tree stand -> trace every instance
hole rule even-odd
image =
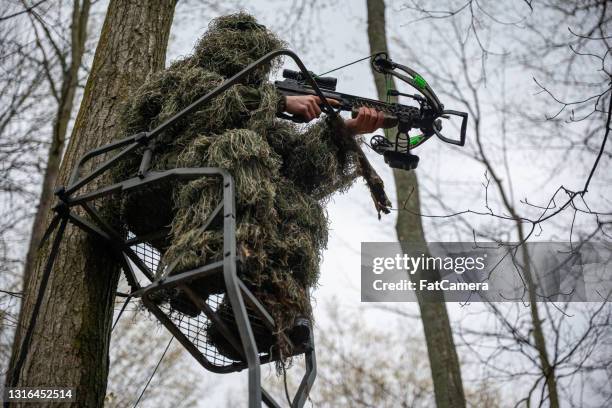
[[[25,358],[47,283],[66,225],[70,222],[108,244],[116,255],[131,290],[129,294],[118,294],[130,298],[140,298],[144,304],[205,369],[219,374],[240,371],[248,367],[249,407],[261,407],[262,400],[268,407],[281,407],[261,386],[260,365],[279,360],[281,356],[271,350],[258,350],[253,333],[255,325],[271,334],[275,332],[275,321],[237,275],[240,262],[236,253],[236,224],[234,182],[232,177],[226,170],[218,168],[180,168],[164,171],[150,171],[150,165],[154,138],[175,121],[189,114],[233,85],[259,65],[281,55],[291,56],[323,101],[319,88],[296,54],[287,50],[278,50],[264,56],[150,132],[143,132],[90,151],[80,159],[72,173],[67,187],[59,187],[55,193],[59,202],[53,209],[56,213],[43,238],[43,243],[57,229],[43,273],[39,292],[28,327],[26,331],[14,372],[19,373]],[[111,196],[154,186],[160,183],[192,180],[203,177],[221,178],[223,183],[223,198],[205,224],[206,228],[223,227],[223,259],[167,278],[154,279],[154,273],[159,261],[159,253],[147,242],[167,236],[169,232],[167,227],[142,237],[131,234],[127,237],[104,218],[96,206],[96,201],[109,200]],[[301,333],[299,345],[289,338],[284,339],[293,345],[294,355],[305,354],[306,370],[291,404],[291,408],[304,406],[316,374],[316,363],[313,337],[310,322],[296,322]],[[79,190],[90,183],[138,148],[143,150],[138,174],[134,177],[108,186],[96,186],[95,190],[77,194]],[[180,289],[201,312],[194,317],[179,313],[168,306],[155,301],[156,293]],[[204,330],[213,323],[218,327],[218,331],[241,357],[234,359],[221,355]],[[224,283],[220,294],[209,295],[206,299],[188,286],[190,282],[216,278]],[[231,331],[224,320],[215,312],[225,296],[229,302],[238,335]],[[137,279],[136,270],[146,277],[149,283],[143,286]],[[79,176],[86,163],[90,170],[85,175]],[[327,114],[336,114],[327,104]]]

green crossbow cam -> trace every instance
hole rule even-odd
[[[287,96],[296,95],[320,95],[310,83],[313,78],[324,97],[340,101],[338,111],[348,111],[355,117],[360,107],[371,107],[385,113],[384,128],[398,128],[393,142],[383,135],[375,135],[371,138],[370,145],[375,152],[384,156],[384,160],[391,167],[410,171],[418,166],[419,158],[411,153],[412,149],[420,145],[434,135],[444,142],[461,146],[465,144],[468,113],[452,110],[445,110],[435,93],[421,75],[409,67],[393,62],[384,51],[372,56],[371,63],[374,70],[388,77],[393,76],[415,88],[420,94],[406,94],[393,89],[387,89],[387,98],[402,96],[415,100],[419,106],[411,106],[389,101],[385,102],[341,93],[336,91],[337,78],[317,76],[309,72],[310,79],[303,72],[284,69],[283,74],[284,80],[275,82],[275,86],[280,93]],[[447,138],[442,133],[442,119],[449,119],[451,115],[462,118],[459,140]],[[282,114],[281,117],[303,123],[303,119],[294,115]],[[413,129],[418,129],[423,133],[411,136],[407,133]]]

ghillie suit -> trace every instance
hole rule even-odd
[[[282,111],[284,101],[267,80],[273,65],[262,66],[242,81],[184,119],[174,124],[157,139],[151,163],[153,170],[165,170],[178,167],[219,167],[229,170],[236,182],[236,202],[238,250],[243,259],[239,273],[240,277],[273,317],[280,332],[291,328],[297,316],[311,317],[309,291],[317,284],[321,252],[328,242],[327,218],[323,205],[333,193],[348,188],[356,176],[356,157],[354,149],[346,142],[351,136],[340,118],[325,118],[303,131],[291,122],[275,118],[278,111]],[[131,97],[123,115],[123,125],[127,134],[151,130],[262,56],[283,46],[282,42],[247,14],[240,13],[215,19],[196,46],[193,55],[175,62],[167,69],[152,78]],[[170,239],[151,242],[161,253],[166,273],[176,274],[221,259],[223,243],[222,230],[203,231],[203,225],[217,205],[222,194],[221,183],[206,177],[181,184],[160,186],[147,191],[128,195],[122,202],[123,220],[128,229],[139,235],[170,225]],[[222,282],[195,282],[194,287],[202,296],[222,290]],[[122,178],[133,176],[138,169],[139,159],[135,157],[118,170],[116,176]],[[276,345],[283,356],[291,352],[286,345],[269,339],[256,338],[260,350]],[[222,353],[236,358],[219,337],[212,324],[208,334]],[[231,310],[229,304],[221,303],[220,314]],[[188,306],[175,304],[177,309],[185,311]]]

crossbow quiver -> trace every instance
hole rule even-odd
[[[143,304],[206,370],[220,374],[248,370],[248,406],[252,408],[265,405],[277,408],[281,406],[261,385],[260,366],[289,356],[281,356],[273,350],[258,350],[254,335],[255,329],[273,334],[277,332],[275,321],[240,278],[237,273],[241,265],[236,246],[236,215],[234,180],[228,171],[220,168],[177,168],[165,171],[151,171],[152,149],[157,136],[176,121],[188,115],[238,82],[257,67],[279,56],[290,56],[318,90],[300,59],[290,50],[277,50],[266,55],[220,85],[150,132],[140,133],[90,151],[77,162],[67,186],[56,189],[57,205],[53,208],[56,214],[46,231],[43,241],[53,237],[53,243],[45,267],[38,297],[42,299],[67,224],[71,223],[107,244],[114,252],[130,289],[128,293],[117,294],[131,299],[141,299]],[[152,187],[161,183],[187,181],[201,178],[215,178],[223,182],[223,191],[217,207],[205,224],[207,228],[223,227],[223,253],[220,260],[165,278],[155,278],[161,255],[150,243],[169,234],[167,227],[141,237],[130,232],[127,236],[115,227],[117,220],[107,220],[100,210],[105,200],[118,199],[124,194]],[[304,319],[295,323],[294,331],[300,332],[298,336],[283,339],[292,344],[293,355],[305,355],[305,372],[290,405],[294,407],[303,407],[316,377],[316,363],[313,334],[310,322]],[[131,154],[140,154],[140,168],[134,177],[86,192],[82,189]],[[155,301],[159,293],[171,293],[179,288],[198,309],[197,314],[182,314],[167,304]],[[222,337],[235,353],[234,358],[220,352],[209,338],[205,328],[214,323]],[[220,292],[204,298],[190,287],[190,282],[220,281],[223,288]],[[224,299],[229,300],[232,314],[229,318],[237,332],[228,326],[228,318],[221,319],[217,312]],[[330,115],[336,114],[329,104],[325,110]],[[21,354],[27,353],[28,344],[22,344]],[[35,317],[28,327],[28,331],[34,330]],[[38,314],[35,306],[32,316]]]

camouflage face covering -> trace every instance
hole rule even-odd
[[[194,51],[193,62],[204,69],[218,73],[227,78],[232,76],[271,51],[283,48],[285,44],[263,25],[257,23],[255,18],[245,13],[238,13],[214,19],[211,23],[207,31],[197,44]],[[267,79],[270,71],[274,67],[270,64],[264,64],[245,79],[244,84],[258,85]]]

